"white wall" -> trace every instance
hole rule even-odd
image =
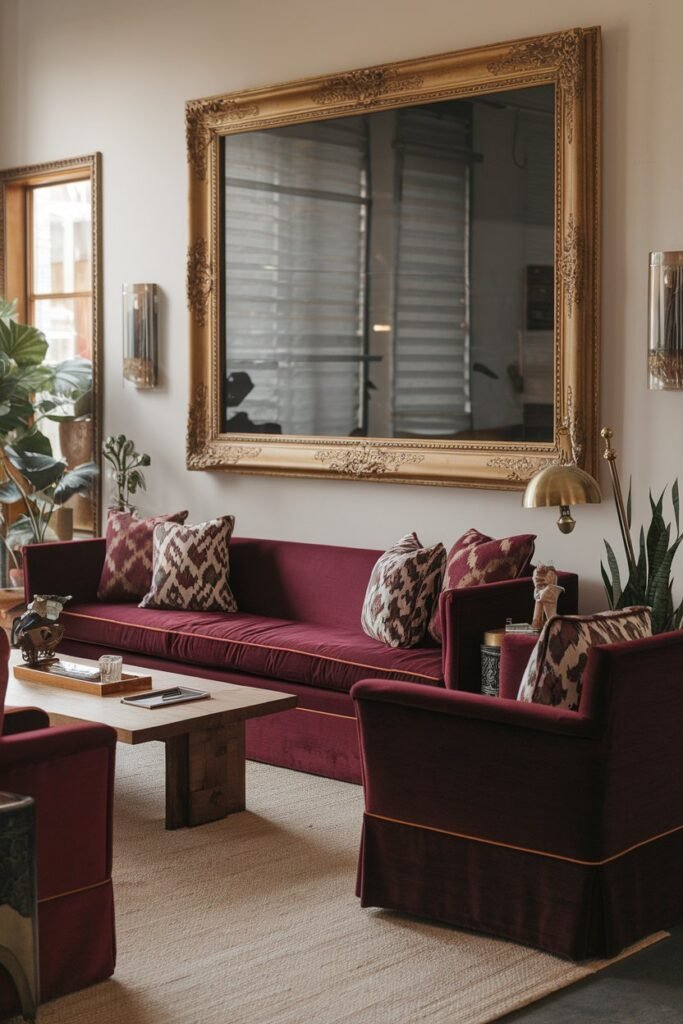
[[[519,494],[351,482],[277,479],[185,472],[184,445],[188,363],[184,273],[187,222],[184,111],[187,99],[583,25],[603,25],[603,324],[602,421],[615,427],[624,475],[636,476],[636,516],[646,513],[648,487],[659,488],[682,472],[683,395],[647,392],[645,371],[647,251],[683,248],[683,129],[681,124],[683,5],[679,0],[581,0],[562,4],[545,0],[467,0],[266,0],[2,0],[0,7],[0,166],[8,167],[102,151],[104,169],[104,273],[105,431],[126,431],[152,454],[147,507],[161,510],[189,505],[193,519],[235,511],[240,533],[382,547],[407,530],[416,529],[425,542],[450,541],[472,524],[492,533],[537,530],[539,555],[582,573],[584,608],[604,605],[598,581],[602,536],[619,539],[612,503],[577,510],[577,531],[569,538],[558,535],[552,510],[522,511]],[[121,282],[158,281],[163,292],[165,386],[153,395],[124,390],[121,375]]]

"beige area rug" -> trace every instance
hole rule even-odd
[[[119,958],[112,980],[41,1007],[40,1024],[403,1024],[483,1024],[587,976],[603,965],[577,966],[527,948],[382,911],[362,911],[353,891],[362,806],[360,787],[257,764],[248,765],[247,811],[207,826],[167,833],[163,826],[163,747],[158,743],[136,748],[118,747],[114,874]]]

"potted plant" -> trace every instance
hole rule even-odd
[[[152,461],[147,453],[140,453],[136,450],[134,442],[124,435],[108,436],[103,445],[103,456],[112,468],[112,480],[116,492],[115,502],[111,507],[121,511],[132,510],[134,506],[129,499],[140,490],[146,490],[146,483],[142,469],[148,467]]]
[[[12,563],[11,578],[21,573],[19,551],[23,546],[55,539],[56,535],[51,526],[51,521],[54,511],[75,495],[84,493],[90,489],[99,472],[97,465],[92,462],[83,464],[70,471],[63,461],[38,452],[25,451],[10,445],[5,445],[3,450],[4,466],[7,478],[0,486],[0,504],[5,505],[21,501],[24,510],[10,525],[6,526],[4,515],[0,512],[0,525],[6,527],[2,540]]]
[[[40,427],[48,419],[63,424],[78,419],[87,407],[88,397],[92,392],[92,366],[89,360],[78,357],[55,364],[47,364],[48,344],[44,334],[38,328],[17,322],[15,304],[0,298],[0,465],[5,473],[0,473],[0,501],[4,510],[0,517],[0,526],[7,529],[6,544],[16,577],[20,569],[18,551],[23,544],[40,542],[53,537],[49,522],[53,511],[75,494],[84,493],[90,488],[99,469],[89,461],[72,468],[73,476],[66,477],[68,467],[62,460],[54,458],[50,439]],[[8,514],[5,506],[18,501],[25,502],[17,517]],[[31,459],[35,456],[47,460],[39,465]]]

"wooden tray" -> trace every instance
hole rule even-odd
[[[32,668],[28,666],[18,665],[13,670],[15,677],[23,681],[34,682],[100,696],[116,693],[141,692],[152,688],[152,676],[141,676],[123,672],[121,681],[111,682],[89,681],[56,674],[43,669]]]

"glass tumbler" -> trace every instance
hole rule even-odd
[[[122,677],[122,657],[114,655],[104,655],[99,658],[100,680],[103,683],[112,683],[121,681]]]

